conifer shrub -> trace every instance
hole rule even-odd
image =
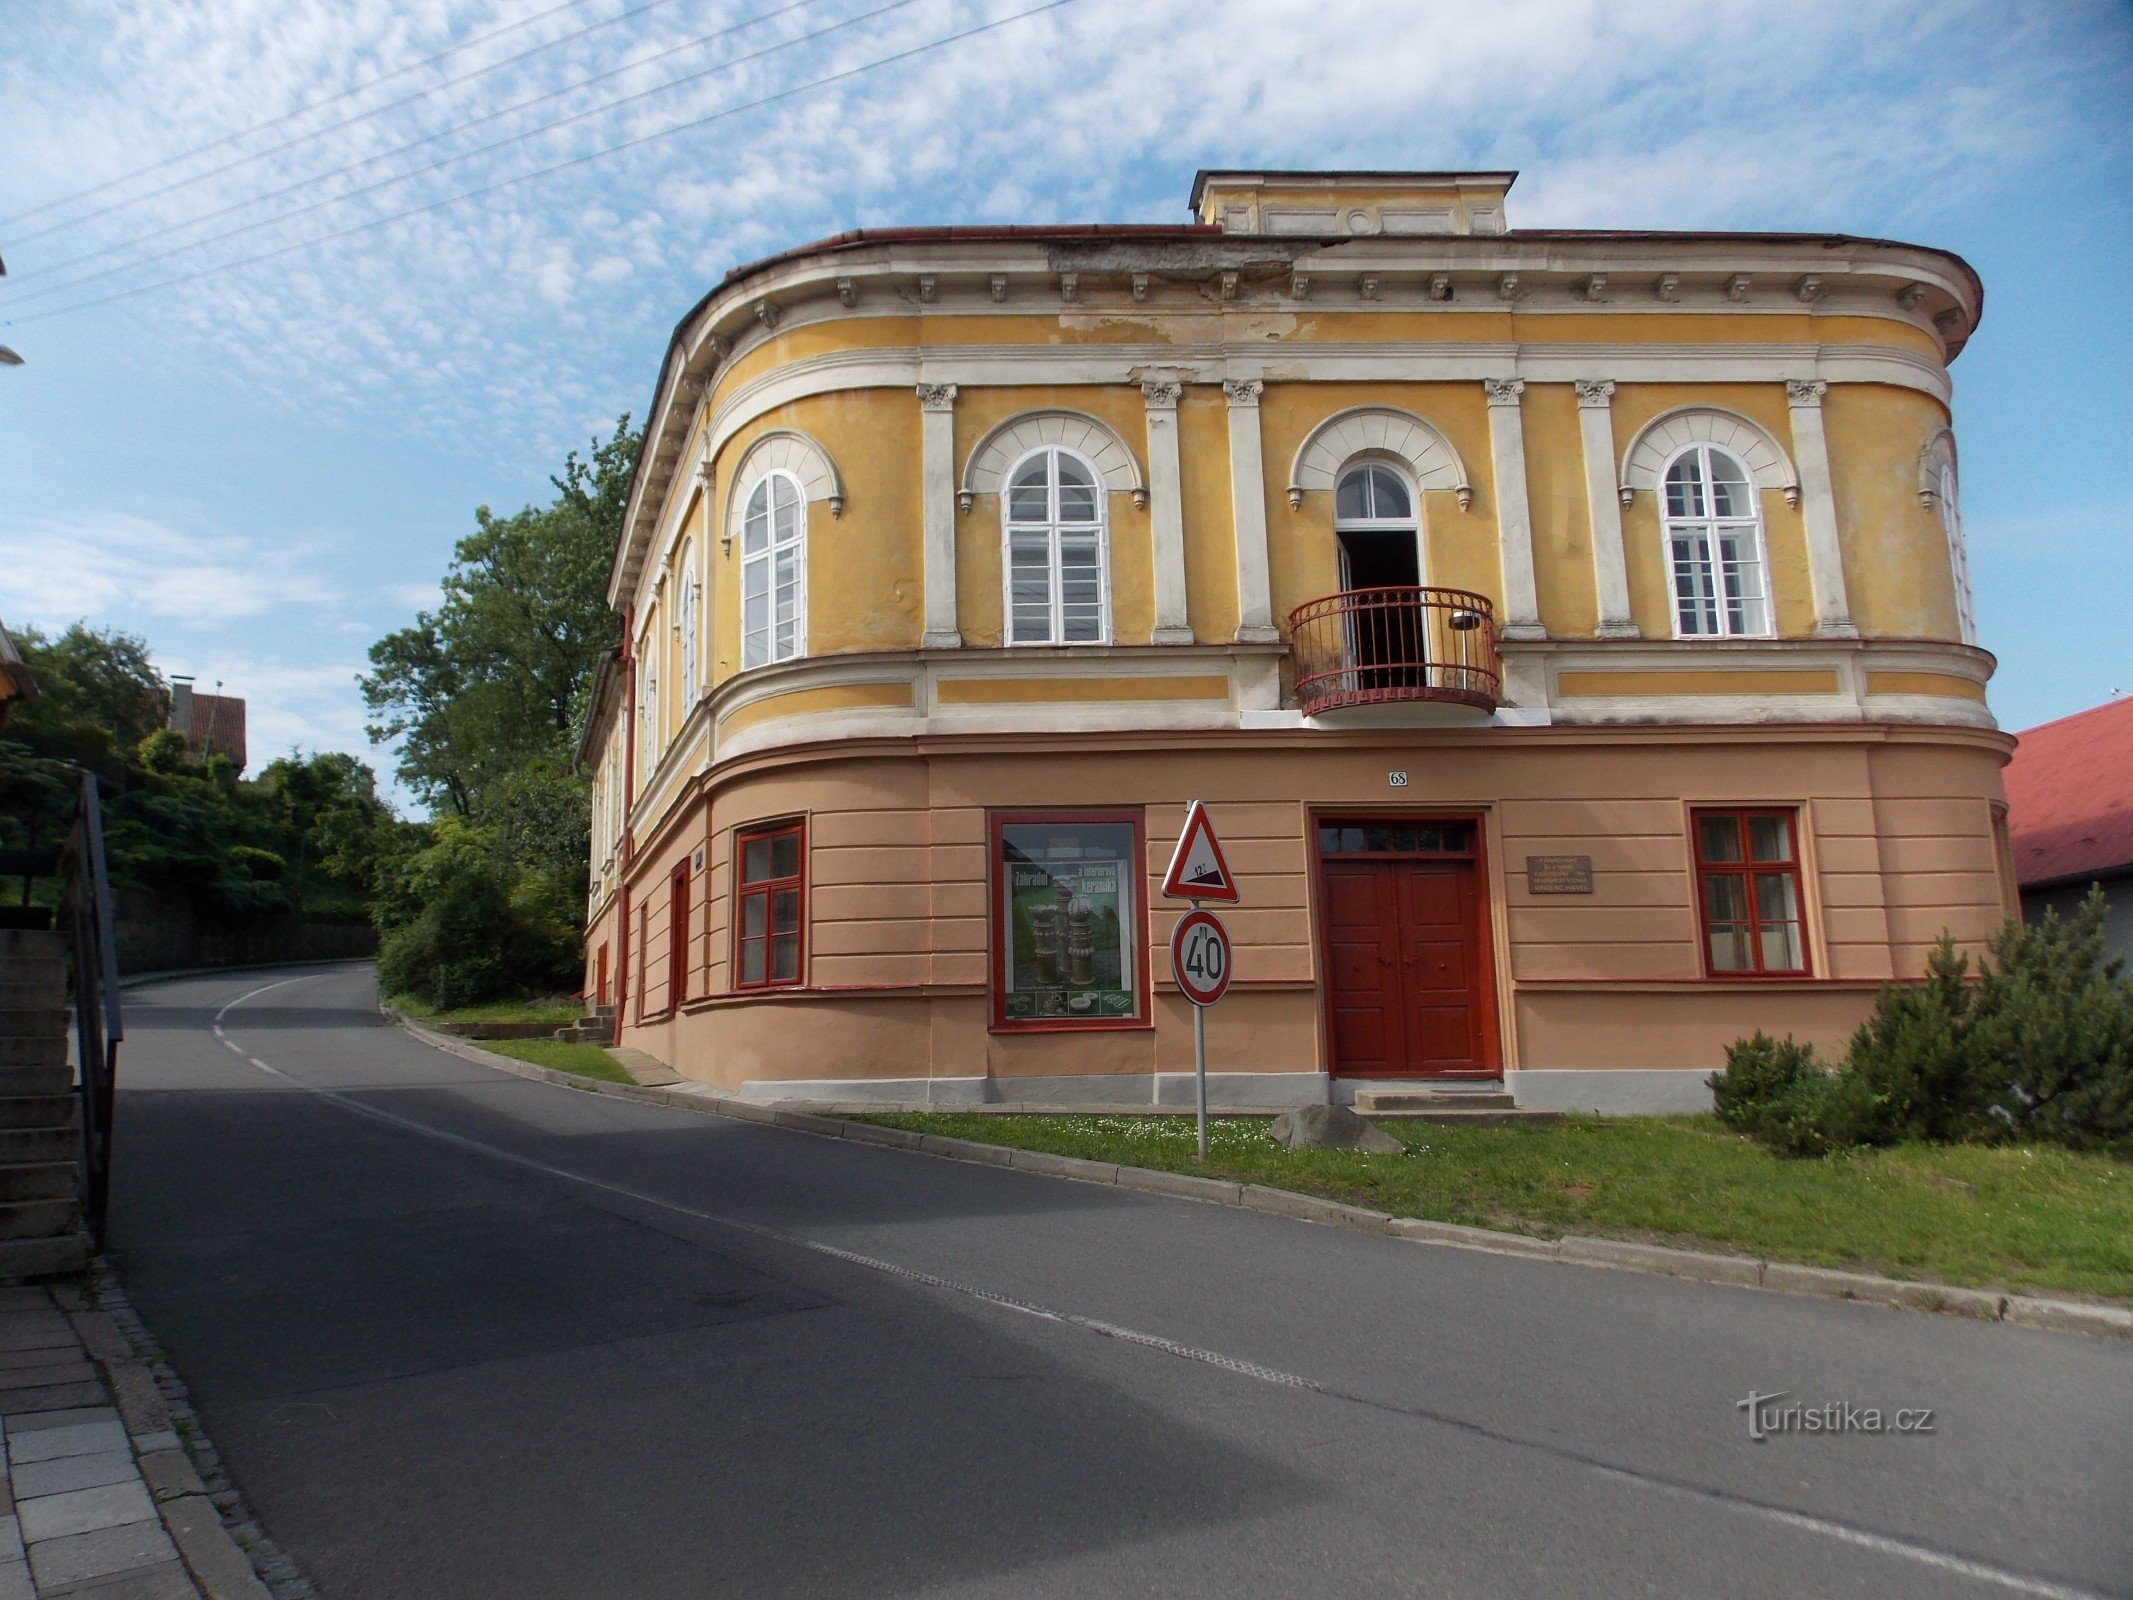
[[[1728,1047],[1726,1069],[1708,1079],[1719,1119],[1786,1154],[1813,1155],[1856,1146],[2026,1138],[2083,1146],[2133,1140],[2133,988],[2119,959],[2103,956],[2105,900],[2096,888],[2068,921],[2051,911],[2035,926],[2011,920],[1991,938],[1975,972],[1945,932],[1933,950],[1922,982],[1886,985],[1836,1070],[1826,1070],[1807,1046],[1757,1033]]]
[[[1789,1036],[1780,1042],[1760,1031],[1727,1047],[1727,1068],[1708,1079],[1720,1121],[1788,1154],[1821,1154],[1828,1148],[1824,1107],[1834,1080],[1810,1046],[1799,1044]]]

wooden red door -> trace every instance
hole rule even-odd
[[[1397,885],[1399,961],[1407,1024],[1407,1072],[1426,1074],[1472,1074],[1488,1071],[1478,989],[1480,921],[1474,864],[1469,859],[1440,862],[1400,862],[1388,868]]]
[[[1326,951],[1335,1071],[1356,1076],[1386,1076],[1408,1072],[1406,1007],[1400,984],[1397,883],[1385,864],[1369,862],[1327,862],[1324,869]]]
[[[1421,859],[1327,860],[1322,869],[1326,963],[1334,1072],[1361,1077],[1485,1075],[1493,1072],[1478,865],[1472,858]]]

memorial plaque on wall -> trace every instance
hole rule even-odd
[[[1526,865],[1530,892],[1537,894],[1590,894],[1594,892],[1593,870],[1590,855],[1528,855]]]

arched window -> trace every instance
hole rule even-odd
[[[805,652],[805,495],[799,480],[780,468],[767,473],[753,488],[746,502],[742,532],[742,668],[747,669],[797,657]]]
[[[1965,543],[1957,495],[1958,486],[1955,462],[1944,456],[1938,470],[1936,503],[1949,553],[1960,636],[1963,643],[1976,644],[1977,634]]]
[[[684,544],[679,559],[682,575],[678,628],[680,652],[681,707],[684,717],[692,709],[699,692],[698,659],[699,602],[700,594],[693,550]]]
[[[1747,466],[1729,450],[1701,441],[1684,448],[1668,462],[1662,477],[1664,523],[1678,637],[1767,636],[1772,630],[1762,524],[1756,483]]]
[[[1089,460],[1056,444],[1034,450],[1010,470],[1003,502],[1007,635],[1009,644],[1103,643],[1109,636],[1107,550],[1104,483]]]

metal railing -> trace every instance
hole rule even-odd
[[[112,899],[107,872],[97,780],[93,773],[82,772],[71,826],[60,859],[61,894],[58,931],[68,940],[75,983],[74,1000],[83,1150],[82,1192],[84,1219],[97,1248],[102,1249],[109,1197],[117,1052],[124,1033],[118,976]]]
[[[1443,588],[1391,587],[1347,591],[1307,602],[1289,614],[1297,702],[1306,715],[1349,706],[1416,701],[1450,701],[1492,711],[1498,702],[1501,680],[1491,602],[1476,593]]]

